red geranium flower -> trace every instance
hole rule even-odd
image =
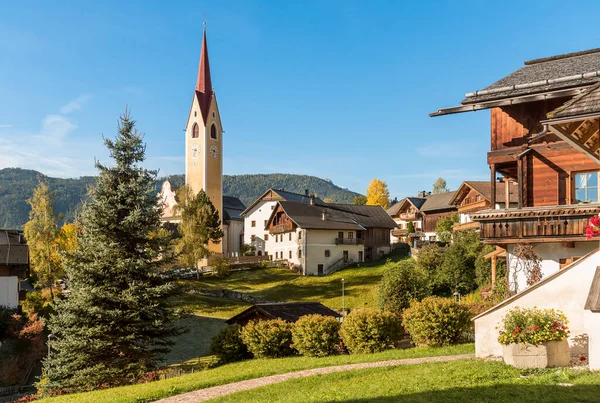
[[[589,222],[592,226],[596,227],[600,226],[600,217],[598,216],[594,216],[590,218]]]
[[[580,359],[580,361],[583,361],[581,362],[586,361],[586,357],[585,356],[581,356]]]

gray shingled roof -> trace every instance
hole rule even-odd
[[[581,94],[575,97],[560,107],[547,114],[548,119],[562,118],[581,115],[600,113],[600,83],[591,87]]]
[[[289,218],[302,228],[309,229],[354,230],[363,230],[367,228],[387,228],[391,229],[397,227],[395,223],[382,207],[378,206],[364,206],[340,204],[313,205],[299,202],[280,201],[279,203]],[[326,212],[326,219],[323,221],[323,212]]]
[[[256,200],[241,213],[244,215],[260,202],[262,200],[268,201],[273,200],[278,200],[301,202],[305,203],[309,203],[312,197],[301,194],[291,192],[280,189],[269,188]],[[278,198],[274,198],[264,199],[269,192],[273,192],[279,196]],[[319,197],[314,198],[314,203],[320,205],[325,204]]]
[[[257,312],[267,317],[274,319],[281,319],[288,322],[295,322],[303,316],[307,315],[316,314],[338,318],[342,316],[341,315],[318,302],[284,302],[280,303],[267,303],[254,305],[226,321],[229,324],[233,324],[242,319]]]
[[[419,210],[425,202],[426,198],[412,197],[408,197],[401,200],[394,204],[385,211],[391,216],[398,214],[401,208],[405,202],[410,202],[413,206]]]
[[[228,196],[223,196],[223,207],[225,215],[224,214],[224,219],[243,221],[241,214],[246,208],[242,201],[236,197]]]
[[[461,103],[465,105],[506,98],[569,88],[579,87],[592,84],[600,81],[600,48],[539,59],[526,61],[525,66],[503,78],[482,90],[469,94]],[[548,79],[551,82],[543,82]]]
[[[450,202],[455,195],[456,191],[449,192],[445,192],[436,194],[428,195],[424,203],[419,211],[425,212],[429,212],[441,210],[456,210],[456,206],[450,204]]]

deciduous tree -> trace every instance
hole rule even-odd
[[[52,296],[52,286],[60,274],[59,272],[60,264],[56,261],[58,228],[52,204],[53,198],[46,181],[40,179],[38,185],[35,189],[32,197],[27,202],[31,205],[31,210],[29,216],[29,220],[24,226],[24,234],[29,248],[30,260],[33,271],[37,278],[37,283],[42,287],[49,287]]]
[[[352,204],[357,205],[366,205],[367,203],[367,197],[363,195],[359,195],[359,196],[354,197],[352,201]]]
[[[453,225],[459,222],[459,217],[457,213],[453,213],[452,215],[441,218],[436,224],[436,228],[435,228],[437,236],[439,242],[446,243],[446,244],[450,243],[452,239],[453,229]]]
[[[176,249],[179,255],[179,262],[190,267],[195,267],[198,271],[201,259],[210,257],[209,242],[219,243],[224,234],[220,227],[221,223],[219,217],[219,213],[214,206],[205,191],[201,189],[196,195],[190,186],[186,185],[179,189],[177,196],[178,200],[178,204],[175,208],[176,213],[181,215],[181,222],[179,225],[179,232],[181,236],[178,241]]]
[[[447,186],[447,182],[442,178],[441,177],[436,180],[432,186],[432,193],[435,194],[441,193],[448,192]]]
[[[389,204],[389,192],[387,186],[385,182],[376,178],[371,181],[369,185],[366,193],[367,201],[366,205],[378,205],[384,208],[388,208]]]

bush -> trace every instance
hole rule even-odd
[[[410,259],[394,263],[388,263],[379,288],[379,308],[399,315],[405,309],[410,305],[411,299],[420,300],[429,295],[429,289],[427,280],[427,276],[423,270],[419,268],[414,260]]]
[[[216,258],[215,258],[211,265],[214,272],[216,276],[220,277],[224,277],[228,276],[231,272],[231,265],[230,261],[226,258],[222,257],[218,257]]]
[[[344,320],[341,326],[340,335],[344,344],[351,354],[379,352],[388,349],[394,348],[404,335],[398,317],[391,313],[387,312],[383,312],[373,309],[355,309]]]
[[[220,364],[244,360],[252,357],[242,340],[241,335],[241,328],[237,325],[232,326],[228,326],[220,331],[219,333],[212,338],[210,353],[217,356]]]
[[[561,341],[568,337],[570,332],[567,327],[568,321],[564,314],[560,311],[556,311],[553,309],[536,309],[538,308],[526,309],[517,307],[507,312],[502,320],[498,340],[501,344],[522,343],[527,343],[535,345],[550,341]]]
[[[292,346],[292,324],[279,319],[277,320],[272,320],[250,321],[247,325],[242,328],[241,335],[243,343],[247,346],[248,350],[257,358],[275,358],[293,355],[295,352]]]
[[[437,297],[428,297],[419,302],[413,301],[408,309],[403,312],[403,326],[417,345],[440,346],[446,346],[460,342],[465,334],[469,333],[470,325],[470,312],[466,307],[450,299]]]
[[[339,337],[340,323],[336,318],[328,316],[316,315],[307,315],[300,318],[294,325],[292,330],[293,346],[302,355],[314,357],[322,357],[334,354],[339,351],[340,343],[340,335]]]
[[[3,306],[0,305],[0,340],[1,340],[5,337],[5,333],[6,333],[10,325],[12,316],[16,313],[16,310],[14,309]]]

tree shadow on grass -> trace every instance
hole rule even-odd
[[[475,387],[455,388],[410,394],[401,394],[390,396],[373,397],[362,399],[352,399],[344,401],[351,403],[364,403],[421,402],[425,403],[438,402],[489,402],[497,403],[534,402],[538,403],[563,402],[600,402],[600,385],[576,385],[570,386],[548,385],[526,385],[504,384],[496,385]]]
[[[177,322],[177,326],[189,329],[189,331],[172,339],[175,343],[171,350],[166,357],[168,364],[172,364],[209,354],[211,339],[216,334],[223,328],[227,326],[223,319],[213,318],[193,315],[195,316],[184,318]]]

